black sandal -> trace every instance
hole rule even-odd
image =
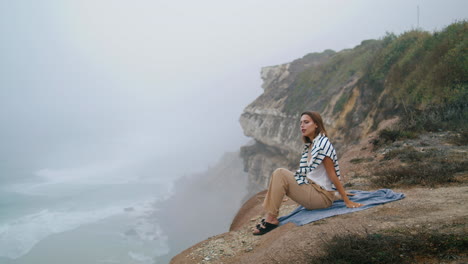
[[[259,232],[257,233],[253,233],[253,235],[262,235],[269,232],[279,226],[279,225],[272,224],[267,222],[262,219],[261,224],[257,224],[256,227]]]
[[[256,225],[256,227],[258,230],[263,227],[261,225],[265,223],[265,218],[263,218],[262,220],[261,218],[261,223]]]

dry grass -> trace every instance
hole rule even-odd
[[[432,187],[437,185],[451,183],[456,181],[455,176],[456,173],[468,171],[468,162],[465,155],[457,155],[446,150],[433,148],[422,151],[411,147],[392,150],[384,155],[384,160],[399,159],[403,164],[394,167],[388,166],[383,166],[375,172],[376,177],[371,178],[372,185],[383,187],[407,186],[416,185],[428,186]]]
[[[440,233],[436,230],[409,230],[403,229],[396,233],[394,231],[390,234],[387,232],[359,235],[353,234],[349,234],[341,236],[336,236],[329,242],[325,243],[325,251],[327,254],[318,258],[315,257],[310,263],[360,264],[365,263],[393,264],[394,263],[417,263],[419,258],[430,259],[434,261],[429,263],[438,263],[466,258],[468,245],[468,236],[464,233],[448,234]]]

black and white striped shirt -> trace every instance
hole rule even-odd
[[[338,159],[334,148],[327,136],[320,134],[310,143],[306,143],[301,157],[299,168],[295,174],[295,179],[299,185],[309,183],[307,179],[307,174],[317,168],[322,162],[325,157],[330,157],[334,164],[335,172],[340,180],[340,171],[338,163]],[[308,153],[311,145],[312,145],[311,158],[310,163],[308,163]]]

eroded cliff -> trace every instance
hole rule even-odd
[[[327,50],[321,53],[312,53],[290,63],[267,67],[261,70],[263,94],[246,107],[240,118],[240,123],[246,135],[254,139],[253,143],[240,149],[244,161],[244,168],[249,173],[250,195],[267,187],[268,179],[275,168],[284,167],[292,170],[296,169],[302,144],[298,122],[300,113],[304,111],[317,111],[322,114],[328,133],[340,155],[351,145],[364,139],[385,120],[398,118],[414,126],[448,120],[466,120],[467,90],[467,22],[460,22],[447,27],[444,31],[433,34],[419,31],[413,31],[397,36],[390,34],[379,40],[366,40],[354,48],[337,52]],[[433,120],[426,119],[428,115],[433,116]],[[424,130],[432,130],[425,126]]]
[[[413,31],[397,36],[389,34],[380,40],[366,40],[353,49],[334,52],[313,53],[287,64],[263,68],[261,73],[264,93],[246,108],[239,121],[246,135],[253,138],[253,143],[240,149],[249,179],[250,198],[239,211],[232,223],[230,231],[207,239],[182,252],[172,259],[171,263],[306,263],[313,259],[320,263],[335,263],[359,256],[364,257],[352,263],[361,263],[373,259],[380,263],[380,257],[389,255],[398,257],[386,263],[405,262],[411,263],[420,262],[440,263],[450,258],[455,263],[465,263],[467,258],[463,237],[466,237],[466,207],[463,202],[467,195],[468,167],[467,159],[468,129],[468,22],[457,22],[442,31],[433,33]],[[342,172],[349,177],[348,185],[363,190],[390,188],[407,196],[403,200],[343,216],[337,216],[299,227],[289,223],[259,237],[251,235],[251,229],[263,216],[262,201],[266,192],[256,192],[265,189],[271,172],[278,167],[296,168],[302,146],[298,124],[299,114],[307,109],[321,112],[329,135],[338,151]],[[418,250],[406,250],[411,243],[425,241],[427,234],[434,237],[452,237],[443,244],[417,244]],[[283,203],[279,215],[290,213],[297,205],[290,199]],[[354,256],[329,253],[335,241],[344,242],[335,247],[339,252],[349,252]],[[401,235],[397,244],[386,244],[385,238],[392,240],[395,233]],[[369,248],[356,249],[356,245],[371,243]],[[341,259],[329,260],[329,255],[340,255]],[[381,250],[376,247],[379,241],[385,241]],[[351,249],[345,250],[343,244],[351,245]],[[348,238],[363,238],[357,242]]]

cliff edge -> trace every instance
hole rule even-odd
[[[468,243],[466,237],[468,178],[468,53],[468,22],[462,21],[453,24],[441,31],[432,33],[414,30],[400,35],[388,34],[380,40],[366,40],[352,49],[309,54],[290,63],[262,68],[263,94],[246,107],[240,118],[245,134],[253,139],[253,144],[241,147],[244,169],[248,174],[249,198],[234,218],[229,232],[208,238],[175,256],[170,263],[338,263],[344,259],[349,263],[362,263],[371,260],[375,263],[466,263]],[[261,203],[272,171],[280,166],[294,171],[297,167],[302,146],[298,122],[300,113],[307,110],[321,112],[330,138],[338,152],[344,182],[347,189],[373,190],[387,187],[406,194],[406,199],[354,213],[328,218],[300,227],[288,223],[260,237],[251,235],[251,230],[262,216]],[[281,214],[287,214],[297,206],[289,199],[281,209]]]
[[[250,195],[267,187],[268,179],[275,168],[284,167],[294,171],[298,165],[298,157],[302,147],[298,122],[300,113],[307,111],[317,111],[321,113],[328,133],[340,157],[352,146],[369,137],[370,133],[386,127],[381,124],[396,119],[400,121],[390,129],[411,132],[449,130],[466,130],[468,91],[468,22],[459,22],[449,26],[441,32],[430,33],[416,30],[397,36],[389,34],[378,40],[366,40],[354,48],[336,52],[329,50],[319,53],[312,53],[290,63],[263,68],[261,72],[264,92],[256,100],[246,107],[240,118],[240,123],[246,136],[254,138],[254,143],[241,148],[241,154],[244,160],[244,168],[249,176]],[[343,167],[345,176],[350,171]]]
[[[235,217],[228,232],[211,237],[185,250],[173,258],[171,263],[326,263],[339,263],[345,260],[349,263],[365,263],[374,258],[373,263],[466,263],[468,258],[466,233],[467,235],[468,206],[465,202],[468,198],[468,177],[466,162],[463,170],[455,174],[451,182],[429,186],[418,185],[393,187],[393,191],[405,193],[406,199],[378,206],[362,211],[328,218],[299,227],[291,223],[282,226],[262,236],[252,236],[252,229],[263,216],[261,205],[266,191],[259,192],[246,201]],[[399,160],[388,160],[388,154],[410,148],[419,148],[423,145],[431,144],[431,148],[448,151],[448,156],[454,158],[455,162],[461,163],[468,158],[468,147],[455,145],[445,140],[454,134],[445,132],[421,134],[417,139],[398,140],[391,144],[376,151],[368,151],[373,143],[363,142],[353,151],[354,155],[353,162],[344,162],[343,166],[353,166],[356,176],[348,181],[348,189],[374,190],[379,188],[373,183],[373,176],[365,176],[369,169],[384,166],[399,168],[406,165]],[[286,215],[298,206],[288,198],[280,209],[280,215]],[[332,250],[338,250],[344,259],[337,259]],[[431,238],[443,241],[442,244],[434,244]],[[418,241],[429,241],[421,246]],[[363,243],[361,249],[355,244]],[[429,252],[422,249],[432,248]]]

